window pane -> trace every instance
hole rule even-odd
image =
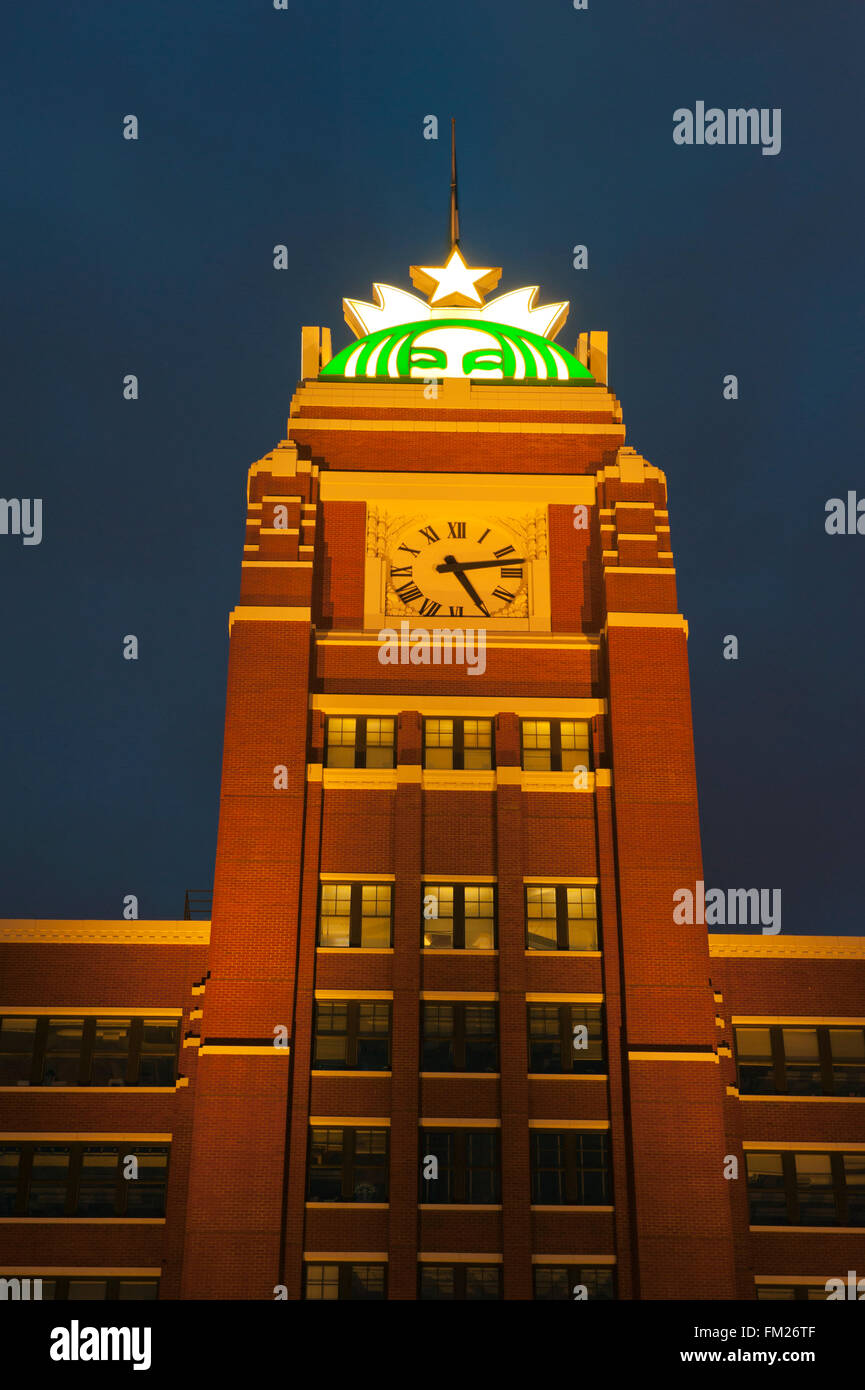
[[[76,1278],[70,1277],[67,1298],[71,1301],[103,1301],[107,1299],[108,1287],[108,1279],[84,1278]]]
[[[430,719],[425,721],[424,729],[425,733],[425,768],[433,770],[448,770],[453,768],[453,720]]]
[[[833,1091],[835,1095],[852,1097],[865,1096],[865,1032],[862,1028],[842,1029],[829,1028],[829,1035],[833,1066]]]
[[[500,1278],[500,1269],[496,1266],[481,1266],[466,1266],[466,1300],[497,1300],[501,1297]]]
[[[425,948],[451,949],[453,945],[454,888],[449,885],[423,884],[424,898],[434,900],[432,904],[427,903],[422,920],[423,944]],[[438,915],[429,918],[424,914],[434,907]]]
[[[569,1274],[567,1267],[554,1267],[536,1266],[534,1270],[534,1296],[536,1300],[569,1300],[571,1296]]]
[[[865,1153],[843,1155],[848,1212],[846,1225],[854,1226],[865,1226]]]
[[[43,1085],[66,1086],[78,1084],[84,1024],[84,1018],[51,1018],[48,1023],[43,1079]]]
[[[577,1201],[589,1205],[602,1205],[609,1202],[609,1181],[606,1134],[601,1132],[582,1132],[577,1137]]]
[[[117,1296],[119,1301],[135,1301],[154,1300],[158,1299],[158,1279],[120,1279],[118,1283],[118,1292]]]
[[[334,1301],[339,1299],[339,1266],[335,1264],[324,1265],[314,1264],[306,1264],[305,1299],[315,1301]]]
[[[356,1265],[351,1265],[351,1298],[363,1300],[383,1300],[385,1295],[385,1267],[381,1265]]]
[[[339,1128],[312,1128],[311,1133],[308,1184],[308,1195],[310,1200],[317,1201],[340,1200],[342,1196],[343,1152],[343,1130]]]
[[[361,945],[366,948],[382,948],[391,946],[391,884],[382,885],[363,885],[361,910],[362,914],[361,931]]]
[[[123,1085],[126,1081],[131,1023],[131,1019],[96,1018],[95,1031],[89,1082],[94,1085]]]
[[[352,1195],[356,1201],[382,1202],[387,1198],[387,1131],[382,1129],[357,1129],[355,1133],[354,1151],[355,1157],[352,1178]]]
[[[492,885],[465,885],[464,890],[465,938],[465,949],[495,949],[495,921],[494,890]]]
[[[423,1033],[422,1056],[422,1070],[427,1071],[452,1071],[455,1067],[455,1061],[453,1037],[454,1031],[454,1007],[447,1004],[423,1004],[422,1009],[422,1027]]]
[[[799,1223],[803,1225],[831,1225],[836,1223],[836,1212],[833,1188],[830,1156],[822,1154],[799,1154],[794,1154],[799,1212]]]
[[[751,1214],[751,1223],[755,1225],[783,1225],[789,1222],[784,1184],[783,1163],[781,1154],[746,1153]]]
[[[321,900],[319,934],[319,944],[325,946],[349,946],[350,938],[351,884],[323,884],[321,890]]]
[[[572,751],[588,754],[590,743],[588,722],[578,721],[562,720],[560,724],[561,745],[563,754],[563,764],[567,762],[565,754]],[[578,759],[588,766],[588,756]],[[569,762],[566,771],[570,768]]]
[[[68,1148],[55,1146],[38,1146],[33,1155],[31,1176],[27,1207],[27,1214],[33,1216],[60,1216],[64,1215],[70,1156]]]
[[[568,939],[568,949],[572,951],[593,951],[597,949],[597,916],[596,891],[594,887],[580,887],[567,887]]]
[[[490,720],[481,720],[465,719],[463,723],[464,765],[465,770],[478,769],[490,769],[492,765],[492,726]]]
[[[420,1293],[420,1300],[451,1300],[455,1298],[454,1268],[449,1265],[433,1265],[423,1264],[421,1268]]]
[[[0,1019],[0,1085],[7,1086],[29,1084],[32,1070],[32,1057],[35,1040],[37,1018],[31,1017],[8,1016]]]
[[[453,1190],[455,1147],[454,1137],[451,1131],[440,1129],[428,1129],[421,1132],[421,1168],[420,1199],[421,1203],[449,1203],[453,1201]],[[435,1158],[437,1162],[437,1176],[423,1176],[434,1166],[426,1164],[429,1158]]]
[[[162,1019],[143,1019],[138,1084],[154,1086],[173,1086],[176,1080],[179,1033],[179,1023]]]
[[[529,1070],[533,1073],[560,1073],[563,1069],[563,1064],[559,1009],[557,1005],[528,1005],[529,1042]]]
[[[601,1011],[600,1006],[582,1005],[571,1005],[570,1010],[570,1028],[573,1069],[578,1072],[601,1074],[604,1069],[604,1050]],[[587,1046],[575,1046],[585,1040]]]
[[[138,1161],[138,1178],[133,1180],[126,1180],[126,1214],[134,1217],[155,1217],[164,1215],[167,1180],[168,1152],[162,1148],[138,1145],[132,1150],[125,1151],[134,1153]],[[124,1146],[121,1146],[121,1160],[125,1163]]]
[[[0,1150],[0,1215],[5,1216],[14,1215],[16,1204],[19,1174],[20,1150],[18,1146],[8,1145],[1,1145]]]
[[[97,1217],[114,1216],[116,1212],[118,1165],[119,1159],[117,1150],[112,1147],[85,1147],[82,1158],[76,1214]]]
[[[818,1036],[816,1028],[783,1028],[782,1033],[786,1067],[787,1092],[791,1094],[806,1095],[822,1095],[823,1087],[819,1056]]]
[[[344,767],[353,768],[355,764],[355,754],[357,723],[355,718],[336,717],[327,719],[326,766],[335,768]]]

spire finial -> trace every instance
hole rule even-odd
[[[450,251],[459,246],[459,219],[457,199],[457,175],[455,137],[455,118],[451,118],[451,173],[450,196]]]

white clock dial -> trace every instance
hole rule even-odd
[[[516,537],[500,526],[490,525],[481,520],[459,519],[458,511],[455,517],[437,518],[407,530],[389,557],[389,582],[399,601],[410,611],[425,617],[474,618],[493,617],[509,609],[526,586],[529,562]]]

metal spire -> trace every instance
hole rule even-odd
[[[457,200],[457,176],[455,138],[455,118],[451,118],[451,174],[450,197],[450,247],[452,252],[459,244],[459,218]]]

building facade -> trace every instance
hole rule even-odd
[[[411,268],[422,297],[377,285],[374,305],[345,301],[346,319],[359,340],[333,357],[327,330],[303,329],[303,371],[282,442],[250,469],[240,600],[232,614],[221,801],[211,921],[0,923],[0,1276],[43,1279],[43,1297],[235,1299],[786,1299],[826,1297],[826,1282],[865,1265],[865,939],[764,934],[755,915],[747,932],[716,933],[676,911],[677,893],[703,894],[685,620],[679,611],[664,474],[626,444],[621,406],[608,387],[606,334],[583,333],[573,354],[556,344],[568,306],[536,306],[533,289],[487,298],[500,273],[468,268],[455,245],[445,266]]]

